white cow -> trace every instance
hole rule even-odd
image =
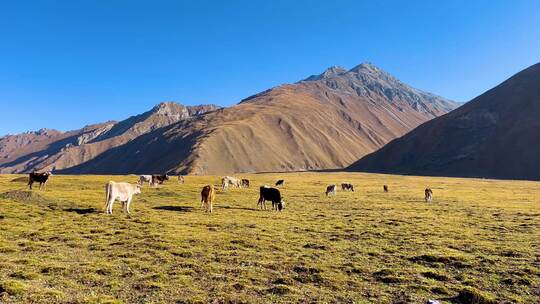
[[[226,176],[222,178],[222,190],[226,190],[229,186],[234,186],[232,187],[240,188],[242,184],[240,179],[234,177],[228,176]]]
[[[152,175],[140,175],[140,176],[138,183],[142,186],[146,181],[149,184],[151,184],[152,180]]]
[[[135,185],[127,183],[118,183],[111,181],[106,184],[106,203],[105,208],[107,214],[112,214],[113,207],[113,203],[117,200],[121,201],[123,205],[124,212],[130,214],[129,207],[132,200],[133,195],[141,193],[141,185]]]

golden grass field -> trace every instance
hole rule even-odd
[[[287,302],[382,303],[424,303],[429,299],[437,299],[444,303],[540,303],[540,182],[533,182],[338,173],[288,173],[275,174],[237,175],[251,179],[251,189],[218,190],[213,214],[204,213],[200,207],[200,190],[206,183],[218,184],[219,176],[187,176],[185,184],[179,186],[174,179],[158,189],[144,186],[143,193],[133,198],[131,218],[121,212],[120,204],[116,202],[113,216],[104,214],[104,185],[108,180],[136,182],[137,176],[52,176],[46,190],[34,190],[31,197],[25,192],[8,192],[27,189],[24,181],[12,181],[23,175],[0,175],[0,303],[283,303]],[[287,180],[282,192],[287,205],[282,213],[257,210],[258,186],[273,183],[280,178]],[[356,193],[338,191],[335,198],[324,198],[325,185],[349,181],[355,185]],[[428,186],[434,190],[433,203],[423,202],[423,190]],[[383,193],[382,184],[387,184],[391,192]]]

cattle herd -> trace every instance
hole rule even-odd
[[[142,186],[146,183],[153,187],[164,184],[171,177],[167,174],[140,175],[137,183],[133,184],[122,182],[117,183],[113,181],[108,182],[105,187],[106,199],[104,210],[108,214],[112,214],[113,205],[116,200],[122,202],[123,211],[130,214],[129,208],[134,194],[140,194]],[[285,207],[285,203],[282,198],[280,190],[263,184],[259,189],[259,198],[257,204],[261,210],[267,210],[266,201],[272,202],[272,210],[282,211]],[[213,201],[215,200],[216,192],[214,185],[207,185],[202,188],[201,195],[201,208],[210,213],[213,211]],[[222,191],[226,191],[229,187],[242,188],[250,188],[250,181],[247,179],[241,179],[230,176],[226,176],[221,179],[221,187]],[[43,173],[33,172],[29,174],[28,186],[31,191],[33,183],[36,182],[40,184],[39,190],[45,187],[52,173],[49,171]],[[327,197],[337,195],[337,184],[327,185],[325,193]],[[342,182],[341,187],[342,191],[355,191],[354,186],[348,182]],[[430,188],[426,188],[424,192],[426,202],[431,202],[433,198],[433,192]],[[285,180],[281,179],[275,183],[276,188],[285,186]],[[178,175],[178,184],[184,184],[185,180],[183,176]],[[389,190],[387,185],[383,185],[383,190],[386,194]]]

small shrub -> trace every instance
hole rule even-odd
[[[37,274],[33,273],[25,272],[21,271],[17,271],[15,272],[10,274],[10,277],[17,279],[26,280],[31,280],[37,278]]]
[[[287,286],[281,285],[276,285],[278,286],[274,286],[268,289],[267,288],[267,293],[278,295],[284,295],[290,292],[290,290]]]
[[[450,293],[450,292],[446,287],[442,286],[431,287],[430,291],[435,294],[445,295],[449,295]]]
[[[446,275],[438,273],[432,271],[429,271],[422,273],[422,275],[427,278],[433,279],[439,281],[448,281],[449,279]]]
[[[492,296],[482,292],[476,289],[471,287],[467,287],[460,290],[458,295],[457,298],[461,303],[466,304],[496,304],[495,300]]]
[[[406,281],[405,278],[402,277],[396,274],[393,270],[389,269],[383,269],[374,273],[373,274],[373,275],[377,281],[390,284],[395,283],[400,283]]]
[[[14,296],[19,295],[25,292],[27,288],[28,287],[24,284],[20,282],[12,280],[6,280],[8,281],[1,282],[0,285],[0,293],[6,292],[10,295]]]

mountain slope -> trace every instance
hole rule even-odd
[[[120,122],[108,122],[101,124],[87,126],[79,130],[65,132],[43,129],[36,132],[29,132],[17,135],[10,135],[0,138],[0,173],[14,173],[27,172],[35,170],[63,170],[92,160],[103,153],[109,150],[125,144],[146,133],[201,114],[218,109],[214,105],[192,106],[185,106],[172,102],[165,102],[159,104],[149,111],[129,118]]]
[[[358,171],[428,175],[433,175],[540,180],[540,120],[540,64],[536,64],[520,72],[504,82],[454,111],[424,124],[403,137],[393,141],[380,150],[361,159],[350,167],[349,170]]]
[[[284,171],[341,168],[348,165],[360,157],[381,147],[391,140],[402,135],[422,123],[456,108],[455,103],[441,97],[415,89],[401,82],[389,74],[371,64],[362,64],[350,70],[334,67],[297,83],[279,86],[250,97],[235,106],[223,109],[210,108],[192,109],[183,106],[161,105],[148,112],[111,125],[104,131],[80,145],[48,145],[44,148],[46,156],[30,162],[22,162],[9,155],[10,162],[0,161],[0,172],[22,172],[37,169],[52,169],[65,173],[137,173],[170,172],[197,174],[224,174],[238,172]],[[56,149],[49,154],[50,146]],[[64,147],[62,151],[57,151],[59,146]]]
[[[246,99],[236,106],[212,112],[193,119],[180,122],[140,137],[87,163],[67,169],[67,173],[93,172],[102,173],[118,173],[170,171],[193,174],[225,174],[235,172],[260,172],[343,168],[360,157],[377,149],[420,124],[455,107],[454,103],[443,98],[411,88],[371,64],[364,64],[348,71],[341,69],[339,73],[334,73],[335,68],[331,68],[320,75],[311,77],[295,84],[279,86]]]

